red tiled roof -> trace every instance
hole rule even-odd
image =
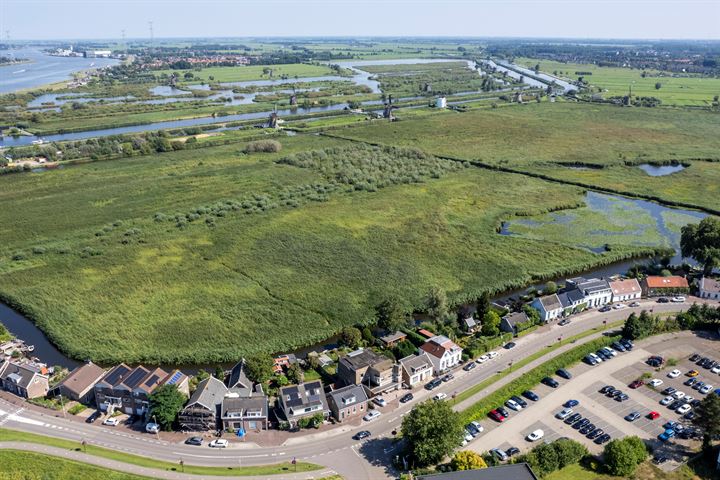
[[[422,329],[418,330],[418,332],[419,334],[424,336],[428,338],[431,338],[435,336],[435,334],[425,329]]]
[[[647,288],[689,288],[689,284],[685,278],[680,276],[671,276],[667,277],[659,276],[650,276],[646,277]]]

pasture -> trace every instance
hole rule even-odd
[[[176,71],[183,80],[185,73],[189,72],[193,74],[193,81],[200,80],[204,82],[233,82],[287,78],[304,77],[312,77],[332,75],[338,74],[326,65],[302,64],[262,65],[252,65],[225,67],[206,67],[199,70],[194,69],[186,70],[158,70],[154,72],[156,76],[169,75]],[[268,71],[272,69],[272,77]]]

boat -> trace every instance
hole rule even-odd
[[[19,70],[12,73],[15,74],[23,73],[27,70],[23,69],[21,70]]]
[[[37,140],[33,140],[31,143],[34,145],[40,145],[46,142],[41,138]]]
[[[35,348],[35,346],[33,345],[28,345],[27,347],[27,351],[29,352],[33,352]]]

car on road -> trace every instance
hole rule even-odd
[[[498,461],[506,461],[509,457],[506,453],[506,452],[498,448],[497,448],[490,450],[494,457],[495,456]]]
[[[408,393],[399,399],[401,403],[406,403],[411,401],[415,398],[414,397],[412,393]]]
[[[101,412],[97,410],[91,414],[91,415],[86,418],[85,422],[88,423],[93,423],[101,416]]]
[[[441,401],[446,399],[447,398],[447,394],[443,392],[438,392],[433,398],[433,400],[437,401]]]
[[[503,422],[506,418],[505,416],[500,413],[497,409],[493,409],[495,410],[490,411],[488,415],[494,420],[498,422]]]
[[[669,299],[665,297],[660,297],[656,300],[657,302],[658,303],[669,303]]]
[[[148,422],[145,427],[145,432],[155,434],[159,433],[160,429],[160,425],[159,424],[152,422]]]
[[[105,419],[102,423],[103,425],[110,426],[116,426],[119,424],[119,420],[118,419],[114,417],[112,417]]]
[[[693,370],[688,371],[686,374],[686,376],[691,377],[696,377],[699,375],[699,371],[693,369]]]
[[[628,307],[626,305],[622,303],[619,303],[613,306],[613,308],[617,310],[623,309]]]
[[[436,378],[427,383],[424,388],[430,391],[436,388],[442,384],[442,380]]]
[[[705,385],[699,389],[699,392],[702,394],[706,394],[710,393],[713,389],[713,386],[708,384]]]
[[[559,412],[555,415],[555,417],[561,420],[565,419],[573,413],[573,409],[571,408],[565,408]]]
[[[454,375],[451,373],[449,373],[442,377],[442,381],[444,382],[448,382],[454,379]]]
[[[661,400],[660,401],[659,403],[664,406],[666,406],[670,404],[674,401],[674,398],[671,396],[667,396]]]
[[[544,437],[544,431],[541,429],[537,429],[529,434],[527,437],[527,441],[533,442],[538,440]]]
[[[187,445],[200,446],[201,446],[203,442],[203,438],[198,436],[194,436],[186,439],[184,443]]]
[[[686,301],[686,297],[682,296],[674,296],[676,297],[672,297],[671,302],[676,303],[682,303]]]
[[[649,384],[652,387],[657,387],[663,384],[664,383],[663,380],[655,378],[650,381]]]
[[[629,384],[629,388],[634,389],[636,389],[644,385],[644,381],[640,379],[636,379],[638,380],[635,380]]]
[[[638,302],[633,302],[629,304],[629,306],[635,308],[635,307],[639,307],[642,305]]]
[[[509,342],[505,344],[503,348],[508,349],[508,350],[513,348],[517,345],[516,344],[515,342]]]
[[[612,307],[608,305],[602,307],[601,308],[597,310],[602,313],[608,312],[612,310]]]
[[[559,387],[559,383],[554,379],[550,377],[544,377],[541,381],[543,384],[552,388],[557,388]]]
[[[361,440],[371,436],[371,432],[366,430],[362,430],[354,435],[352,438],[355,440]]]
[[[476,363],[472,362],[468,362],[463,368],[464,371],[469,371],[475,368],[476,367]]]
[[[511,457],[520,453],[520,449],[516,447],[510,447],[510,448],[505,451],[507,452],[505,452],[508,457]]]
[[[558,324],[559,326],[563,326],[567,325],[572,321],[568,318],[564,318],[566,319],[562,319]]]
[[[676,434],[675,430],[671,429],[667,429],[662,433],[658,436],[659,440],[665,442],[676,435]]]
[[[562,378],[569,380],[572,378],[572,374],[570,372],[563,368],[556,370],[556,374]]]
[[[675,369],[673,370],[666,375],[670,378],[676,378],[680,376],[681,375],[681,371],[677,369]]]
[[[224,439],[215,439],[208,443],[208,445],[212,448],[227,448],[229,443],[228,440]]]
[[[382,397],[378,396],[380,397],[375,397],[372,402],[381,407],[385,407],[387,404],[386,400]]]
[[[381,412],[377,410],[370,410],[363,418],[363,420],[367,421],[371,421],[381,416]]]
[[[641,417],[641,414],[635,410],[624,417],[625,420],[629,422],[632,422],[636,420]]]
[[[687,413],[691,410],[692,407],[688,404],[686,403],[677,409],[676,411],[679,415],[683,415]]]
[[[655,420],[659,418],[660,416],[659,412],[655,411],[652,411],[647,414],[647,418],[648,418],[651,420]]]
[[[534,401],[538,401],[540,398],[539,396],[532,391],[528,390],[522,393],[522,396],[530,400]]]
[[[579,405],[580,402],[578,400],[572,399],[567,401],[566,401],[563,406],[566,407],[571,408],[576,406]]]
[[[477,364],[481,364],[489,360],[489,359],[488,355],[482,355],[476,359]]]

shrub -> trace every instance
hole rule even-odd
[[[258,140],[249,142],[245,147],[243,151],[246,153],[264,152],[265,153],[275,153],[280,152],[282,148],[282,144],[275,140]]]
[[[647,458],[648,454],[647,448],[641,439],[637,435],[611,441],[606,445],[604,450],[605,466],[609,473],[616,476],[627,477],[631,476],[635,470],[637,466]]]

